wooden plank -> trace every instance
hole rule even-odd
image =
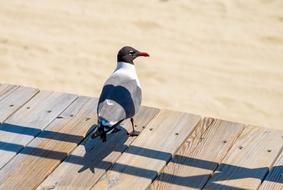
[[[250,127],[245,128],[243,132],[239,137],[233,146],[215,172],[205,187],[205,189],[257,189],[270,168],[280,152],[282,148],[283,142],[283,131],[281,131],[270,129],[254,127],[248,126]]]
[[[280,155],[272,167],[269,173],[260,187],[259,190],[276,190],[283,189],[283,153],[282,151]]]
[[[146,189],[158,174],[178,148],[193,131],[200,120],[199,116],[184,113],[162,110],[159,114],[130,146],[120,157],[111,169],[107,171],[105,175],[96,183],[92,189],[102,190],[107,189],[121,189],[125,190],[130,189],[137,189],[141,190]]]
[[[130,137],[126,134],[126,130],[131,131],[131,126],[129,121],[122,123],[124,129],[116,133],[109,135],[106,143],[102,143],[100,139],[91,139],[90,136],[86,139],[85,139],[83,143],[77,147],[67,159],[55,169],[53,173],[37,188],[38,190],[53,189],[88,189],[92,187],[99,179],[110,166],[118,159],[121,154],[131,143],[136,137]],[[140,111],[135,118],[135,121],[137,125],[137,130],[141,130],[158,114],[159,110],[154,108],[142,107]]]
[[[97,99],[92,99],[85,97],[80,97],[72,104],[56,119],[37,137],[0,171],[0,189],[33,189],[37,187],[61,162],[83,139],[91,129],[92,124],[96,121],[95,114],[97,102]]]
[[[7,118],[21,107],[27,102],[36,94],[37,94],[39,90],[37,89],[36,89],[25,87],[6,86],[3,90],[2,93],[2,98],[0,98],[0,123],[3,123]]]
[[[0,100],[4,98],[10,93],[17,88],[19,87],[15,85],[3,84],[1,84],[0,87]]]
[[[40,91],[35,97],[22,108],[10,117],[5,123],[13,124],[14,125],[18,125],[35,128],[38,129],[42,129],[46,127],[46,123],[48,124],[49,123],[54,119],[74,101],[77,97],[76,95],[57,92],[44,91]]]
[[[7,119],[4,124],[0,125],[0,169],[21,150],[25,146],[36,136],[49,124],[78,97],[74,95],[54,92],[41,91],[35,96],[27,103],[16,112]],[[13,107],[18,107],[18,103],[22,102],[21,98],[28,99],[25,97],[30,97],[32,93],[29,93],[29,96],[24,93],[17,93],[18,89],[11,95],[15,94],[11,100],[8,97],[4,99],[7,106],[11,103],[17,105]],[[23,90],[35,92],[35,90],[26,90],[29,88],[23,88]],[[21,88],[19,88],[19,92],[21,92]],[[15,101],[18,100],[19,102]]]
[[[179,150],[175,156],[168,164],[164,169],[158,178],[153,183],[149,189],[152,190],[172,190],[176,189],[180,190],[197,189],[201,189],[205,184],[215,169],[217,168],[218,164],[224,157],[244,128],[243,124],[234,123],[226,121],[209,118],[205,118],[202,122],[202,125],[206,125],[208,129],[201,137],[200,141],[193,150],[185,143]]]

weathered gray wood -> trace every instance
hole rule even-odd
[[[246,127],[233,146],[225,157],[223,161],[219,166],[205,187],[205,189],[257,189],[270,168],[280,152],[282,148],[283,142],[283,131],[254,127],[248,126],[250,127]]]
[[[137,189],[142,190],[147,188],[151,182],[158,174],[178,148],[192,132],[195,128],[200,120],[199,116],[183,113],[162,110],[159,114],[130,146],[119,158],[111,169],[107,171],[105,175],[96,183],[92,189],[102,190],[107,189],[121,189],[125,190],[130,189]]]
[[[19,87],[15,85],[3,84],[1,84],[0,87],[0,100],[4,98],[10,93],[17,88]]]
[[[206,125],[206,128],[208,128],[200,138],[200,142],[195,145],[190,145],[190,146],[186,143],[179,149],[175,156],[167,165],[163,170],[158,178],[152,184],[149,189],[154,190],[165,190],[169,189],[173,190],[176,189],[180,190],[195,189],[201,189],[205,184],[210,176],[217,167],[219,162],[223,159],[226,154],[233,144],[235,140],[240,134],[244,128],[244,126],[240,124],[226,121],[209,118],[206,118],[201,121],[201,125]],[[196,147],[192,151],[191,147]]]
[[[37,137],[0,171],[0,190],[15,189],[33,189],[37,187],[61,162],[83,139],[91,129],[92,124],[96,122],[96,111],[97,99],[92,99],[85,97],[80,97],[74,102],[56,119]]]
[[[6,86],[5,84],[5,88],[2,89],[2,99],[0,96],[0,123],[4,122],[8,117],[21,107],[33,97],[38,91],[40,90],[26,87],[20,87]]]
[[[41,126],[44,124],[49,123],[54,119],[74,101],[77,97],[76,95],[57,92],[41,91],[40,91],[35,97],[22,108],[19,110],[8,119],[5,123],[13,124],[14,125],[18,125],[35,128],[38,129],[42,129],[46,127],[46,125]]]
[[[154,189],[199,189],[206,182],[213,170],[217,169],[203,189],[259,189],[283,189],[282,168],[283,153],[279,154],[283,147],[283,132],[270,129],[251,127],[245,128],[237,140],[235,141],[243,126],[233,123],[216,120],[211,123],[207,119],[194,128],[200,117],[183,113],[164,111],[158,114],[156,109],[144,108],[137,118],[137,124],[141,127],[150,123],[138,138],[133,137],[127,138],[124,130],[109,136],[107,143],[101,143],[99,139],[92,140],[87,137],[80,146],[76,147],[92,129],[91,124],[96,123],[96,100],[85,97],[76,98],[78,96],[49,92],[39,92],[35,89],[1,84],[0,89],[0,116],[5,123],[0,125],[0,165],[2,161],[5,166],[0,171],[0,189],[32,189],[37,188],[41,190],[50,188],[61,189],[89,189],[94,184],[93,189],[146,189],[161,170],[163,172],[149,188]],[[163,170],[162,168],[178,148],[184,142],[177,154]],[[124,127],[130,131],[129,122]],[[60,166],[61,160],[66,159]],[[157,117],[150,121],[157,113]],[[271,171],[266,175],[271,166]],[[262,179],[265,180],[261,186]],[[20,150],[20,154],[16,155]]]
[[[283,153],[282,151],[280,155],[272,167],[269,173],[260,187],[259,190],[282,190],[283,188]]]
[[[5,121],[5,123],[0,126],[0,169],[21,150],[25,146],[36,136],[49,124],[63,111],[78,97],[74,95],[54,92],[41,91],[36,95],[27,103]],[[33,93],[37,92],[36,90],[27,88],[19,88],[10,95],[13,95],[13,99],[8,97],[2,100],[6,102],[5,105],[14,104],[16,105],[12,107],[18,107],[18,103],[23,103],[22,97],[25,100],[32,96]],[[22,90],[25,92],[23,94]]]
[[[122,124],[124,128],[120,131],[116,133],[110,135],[105,144],[98,138],[94,140],[89,137],[82,144],[78,146],[66,160],[56,168],[52,174],[38,187],[38,190],[43,190],[51,188],[58,189],[87,189],[91,188],[109,167],[118,159],[121,154],[136,137],[130,137],[126,134],[126,130],[131,131],[131,126],[129,121],[127,121]],[[159,110],[154,108],[142,107],[140,111],[135,118],[137,126],[137,130],[141,130],[158,114]]]

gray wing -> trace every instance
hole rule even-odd
[[[138,111],[140,107],[141,103],[142,93],[140,88],[137,84],[137,81],[126,77],[127,76],[122,76],[114,75],[109,78],[106,82],[102,90],[99,100],[97,110],[98,118],[102,118],[110,122],[118,122],[125,119],[133,117]]]

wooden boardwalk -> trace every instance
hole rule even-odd
[[[128,137],[125,131],[131,129],[129,121],[124,122],[119,132],[109,136],[107,142],[103,143],[98,139],[93,140],[89,137],[93,129],[92,125],[96,122],[96,109],[97,99],[93,98],[64,93],[43,91],[25,87],[1,84],[0,91],[0,190],[22,190],[35,189],[39,190],[62,189],[89,189],[96,190],[117,189],[126,190],[199,189],[258,189],[263,190],[270,189],[283,189],[283,155],[282,151],[283,141],[283,131],[252,126],[211,118],[204,118],[197,115],[147,107],[143,107],[136,117],[137,129],[143,132],[137,137]]]

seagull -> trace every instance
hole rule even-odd
[[[134,136],[138,136],[140,132],[135,130],[134,119],[135,114],[138,112],[141,104],[142,96],[142,92],[141,87],[136,71],[135,65],[133,61],[138,57],[142,56],[145,57],[149,57],[148,53],[139,51],[134,48],[129,46],[125,46],[118,51],[117,58],[117,65],[114,71],[106,81],[104,85],[98,101],[97,110],[98,125],[96,127],[93,134],[92,133],[92,138],[100,137],[103,142],[106,142],[106,135],[112,133],[118,132],[120,130],[116,127],[123,121],[127,119],[130,119],[132,127],[132,131],[127,135]]]

